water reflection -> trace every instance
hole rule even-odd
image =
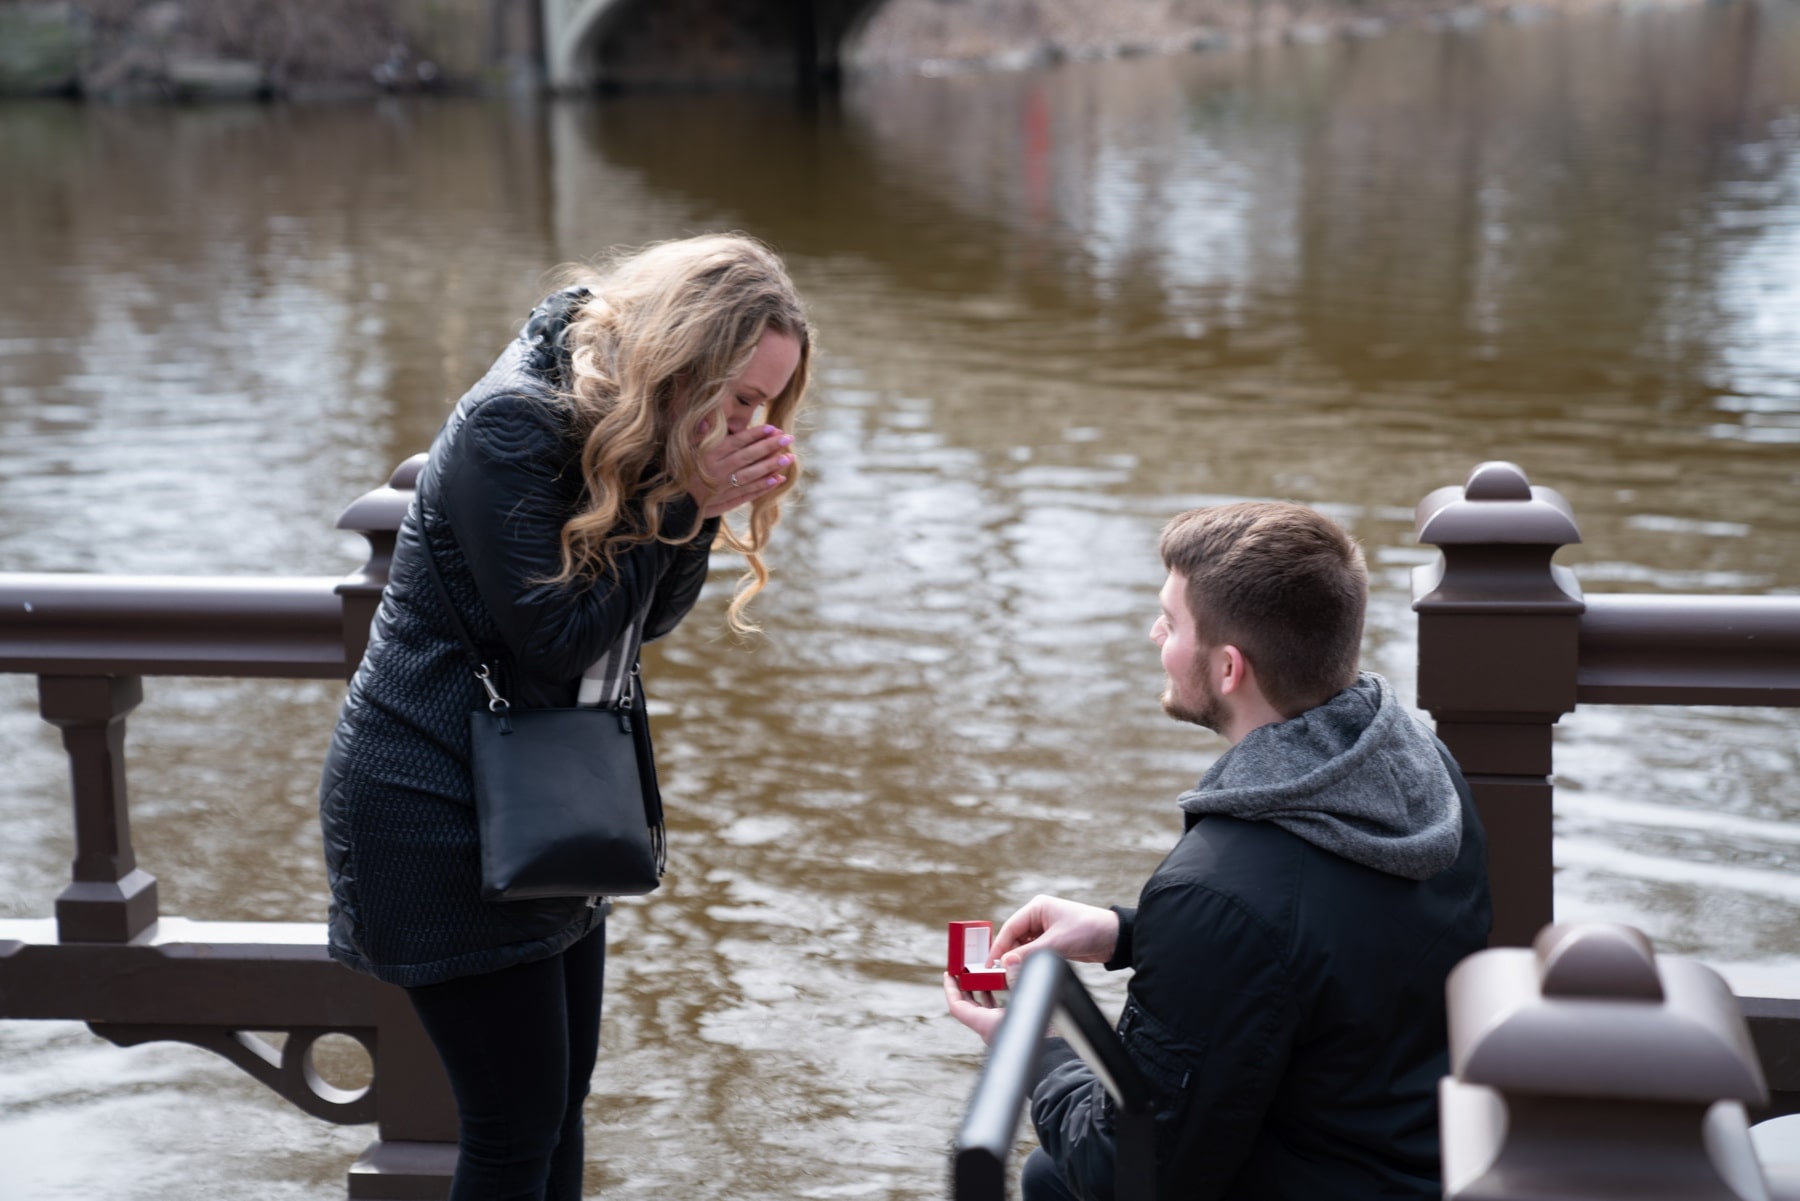
[[[903,328],[949,374],[974,376],[987,414],[995,388],[1018,387],[1020,360],[1114,412],[1104,442],[1160,464],[1171,391],[1187,399],[1213,439],[1238,433],[1217,412],[1251,419],[1237,450],[1292,446],[1305,467],[1268,471],[1268,454],[1206,455],[1251,462],[1229,490],[1356,494],[1375,454],[1405,453],[1410,485],[1460,475],[1471,444],[1571,480],[1586,514],[1621,489],[1662,488],[1681,472],[1682,448],[1712,439],[1758,441],[1782,436],[1780,343],[1755,333],[1769,307],[1792,312],[1789,272],[1767,256],[1789,233],[1779,216],[1746,209],[1746,196],[1791,203],[1790,22],[1774,11],[1731,5],[1616,24],[1502,27],[1475,37],[1419,33],[1283,52],[1102,64],[1062,73],[869,81],[825,120],[800,126],[773,105],[706,114],[700,102],[643,101],[593,114],[588,142],[685,199],[814,254],[867,254],[906,297],[871,296],[864,322],[831,332],[883,342]],[[1775,467],[1752,514],[1782,521],[1791,475]],[[789,179],[754,181],[769,162],[791,169]],[[957,404],[934,385],[940,413]],[[1068,396],[1043,407],[1069,413]]]
[[[0,570],[343,573],[363,554],[330,520],[428,438],[539,292],[545,266],[604,248],[726,225],[775,241],[812,299],[826,349],[820,401],[805,430],[809,483],[783,528],[761,644],[738,648],[718,635],[733,566],[724,560],[697,616],[648,663],[674,828],[675,879],[655,901],[617,916],[589,1186],[614,1196],[935,1195],[976,1050],[941,1019],[933,974],[944,920],[1002,913],[1035,891],[1127,899],[1175,835],[1171,799],[1220,747],[1162,719],[1147,627],[1159,578],[1154,535],[1170,512],[1210,500],[1281,494],[1317,503],[1356,530],[1377,572],[1367,659],[1411,690],[1411,505],[1485,457],[1513,457],[1574,501],[1587,542],[1564,553],[1590,589],[1777,591],[1800,587],[1792,431],[1800,426],[1796,229],[1800,224],[1800,14],[1739,3],[1295,48],[937,79],[866,79],[821,111],[758,96],[645,97],[534,110],[458,102],[361,108],[128,111],[25,105],[0,109],[0,204],[9,264],[0,292]],[[1559,904],[1567,915],[1629,919],[1677,951],[1705,951],[1755,987],[1795,988],[1799,900],[1787,877],[1796,719],[1782,711],[1626,711],[1584,710],[1559,731]],[[219,1193],[333,1196],[367,1131],[320,1130],[192,1048],[100,1048],[78,1026],[0,1025],[0,1195],[163,1197],[176,1173]],[[325,906],[311,788],[339,691],[329,684],[154,681],[130,726],[137,846],[170,914],[316,921]],[[26,680],[0,676],[1,913],[45,914],[69,859],[62,760]]]

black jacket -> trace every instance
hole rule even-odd
[[[1444,985],[1451,967],[1485,945],[1490,919],[1483,836],[1466,783],[1441,746],[1461,802],[1462,840],[1453,865],[1427,880],[1415,881],[1350,862],[1270,822],[1190,814],[1188,831],[1143,888],[1137,910],[1121,909],[1121,939],[1110,968],[1135,968],[1118,1029],[1125,1046],[1157,1094],[1157,1197],[1263,1201],[1441,1197],[1436,1086],[1447,1070]],[[1112,1197],[1114,1110],[1098,1081],[1064,1043],[1052,1041],[1031,1102],[1041,1144],[1081,1197]]]
[[[468,714],[485,699],[426,567],[421,539],[427,537],[460,616],[497,670],[502,691],[518,707],[571,706],[583,671],[617,642],[640,607],[649,604],[646,639],[669,632],[693,606],[704,583],[716,519],[685,545],[644,543],[619,554],[613,572],[593,586],[540,583],[559,569],[559,529],[583,501],[579,446],[556,394],[567,365],[559,341],[578,293],[560,293],[535,310],[522,333],[459,403],[435,440],[402,527],[367,651],[351,683],[327,756],[321,787],[321,814],[331,895],[330,949],[339,962],[392,983],[414,987],[556,954],[597,925],[604,910],[579,898],[490,903],[479,898],[479,859],[468,760]],[[666,513],[666,529],[691,528],[697,512],[687,499]]]

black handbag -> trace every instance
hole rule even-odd
[[[481,859],[481,897],[486,900],[516,900],[568,896],[606,897],[648,894],[658,887],[666,865],[666,840],[634,645],[627,646],[634,661],[617,705],[515,710],[497,688],[493,674],[454,606],[421,523],[420,535],[430,573],[489,703],[470,713],[470,750]],[[635,625],[623,637],[631,643]]]

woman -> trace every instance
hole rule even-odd
[[[580,1198],[583,1161],[582,1108],[599,1041],[606,905],[578,898],[483,902],[468,752],[468,715],[483,699],[444,597],[496,668],[501,691],[519,708],[617,702],[640,641],[668,634],[696,602],[716,537],[750,564],[728,612],[731,627],[749,631],[743,608],[768,578],[760,557],[799,469],[787,426],[807,389],[812,336],[790,280],[772,251],[741,235],[714,235],[660,244],[619,260],[598,277],[555,293],[533,312],[520,335],[458,404],[434,443],[399,538],[369,646],[351,685],[328,753],[320,797],[331,893],[330,952],[343,964],[405,988],[443,1061],[457,1100],[461,1129],[452,1199]],[[720,524],[725,514],[748,505],[745,532]],[[426,553],[436,562],[444,587],[434,584]]]

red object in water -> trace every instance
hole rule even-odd
[[[987,967],[993,924],[989,921],[951,921],[949,925],[948,970],[963,991],[972,992],[1005,990],[1007,986],[1005,970],[998,966]]]

